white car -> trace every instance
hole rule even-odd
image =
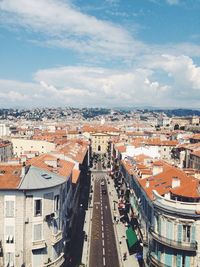
[[[105,181],[101,181],[101,186],[104,186],[105,185]]]

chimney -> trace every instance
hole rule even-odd
[[[180,179],[177,177],[172,177],[172,188],[180,187]]]
[[[148,178],[146,181],[146,186],[145,184],[146,188],[149,188],[150,184]]]
[[[24,161],[23,164],[21,171],[21,177],[24,177],[26,174],[26,165]]]

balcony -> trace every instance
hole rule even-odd
[[[59,257],[55,260],[48,263],[43,264],[43,266],[41,267],[58,267],[62,266],[62,265],[64,262],[64,253],[61,253]]]
[[[195,252],[197,249],[197,242],[185,242],[183,241],[181,242],[169,239],[157,233],[151,228],[150,229],[150,233],[154,240],[155,240],[160,243],[169,247],[181,250],[190,251]]]
[[[153,266],[158,267],[171,267],[161,262],[155,257],[154,256],[152,253],[148,255],[148,263],[150,267],[155,267]]]
[[[33,241],[32,244],[32,250],[41,249],[45,248],[46,247],[46,243],[45,240],[39,240],[37,241]]]
[[[59,230],[57,233],[58,234],[52,234],[51,242],[53,246],[54,245],[60,241],[61,239],[62,241],[62,231]]]

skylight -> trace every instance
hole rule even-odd
[[[46,179],[51,179],[52,177],[48,174],[42,174],[41,176]]]

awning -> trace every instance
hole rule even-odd
[[[130,249],[133,245],[135,245],[138,240],[135,232],[132,228],[133,227],[129,227],[126,231],[127,241],[128,239],[128,245]]]

